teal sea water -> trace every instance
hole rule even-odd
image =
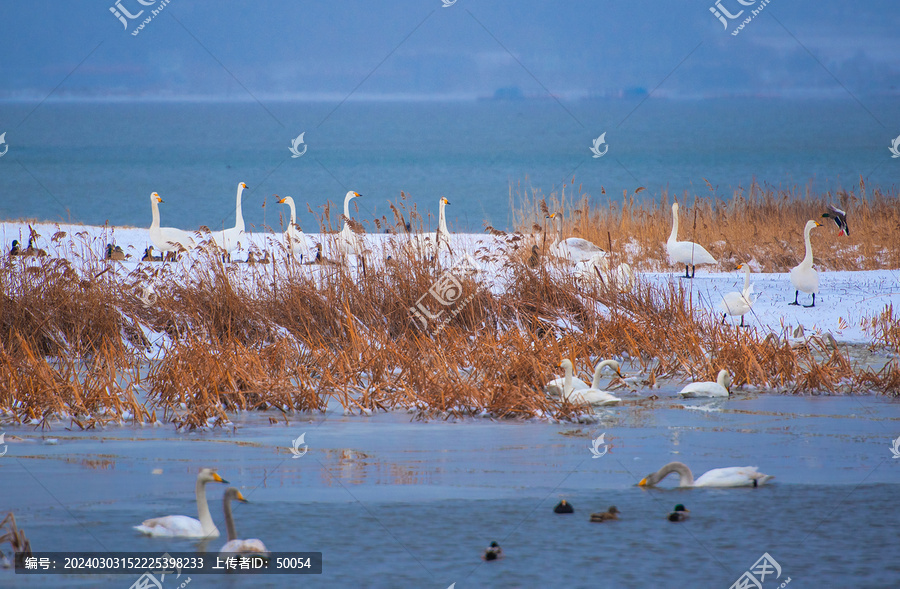
[[[250,228],[279,227],[286,208],[274,204],[273,194],[293,196],[300,204],[300,224],[309,232],[320,225],[305,205],[320,215],[327,200],[338,204],[331,217],[336,221],[343,195],[350,189],[363,193],[356,216],[367,221],[391,214],[387,205],[405,191],[424,215],[435,215],[440,195],[451,200],[448,216],[452,231],[481,231],[486,223],[506,228],[510,227],[510,193],[538,191],[545,195],[572,181],[598,204],[644,185],[646,198],[658,197],[662,191],[709,196],[706,178],[723,198],[755,181],[777,187],[822,190],[857,187],[860,175],[870,184],[890,189],[900,178],[900,160],[892,159],[888,148],[900,129],[900,104],[887,100],[794,100],[755,98],[681,101],[639,97],[628,99],[560,103],[554,100],[381,103],[377,102],[315,103],[53,102],[0,104],[0,132],[6,131],[7,154],[0,158],[0,217],[136,226],[150,225],[149,194],[157,190],[166,201],[163,223],[192,230],[204,224],[214,229],[233,225],[235,189],[240,180],[248,183],[242,212]],[[306,150],[302,157],[291,158],[290,143],[302,132]],[[593,158],[592,141],[605,132],[605,156]]]

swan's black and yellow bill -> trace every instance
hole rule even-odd
[[[244,503],[249,503],[249,502],[242,494],[239,490],[236,492],[235,499],[236,499]]]
[[[217,482],[227,484],[230,482],[221,477],[218,473],[214,472],[211,475],[214,481]]]
[[[647,486],[647,478],[645,477],[638,483],[638,486],[644,487],[642,486]]]

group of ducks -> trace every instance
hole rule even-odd
[[[559,365],[564,371],[564,376],[552,380],[546,384],[545,390],[548,394],[559,397],[569,403],[586,404],[594,406],[606,406],[618,404],[622,401],[611,392],[600,388],[603,371],[607,368],[612,369],[618,378],[625,379],[618,362],[614,360],[604,360],[598,363],[594,370],[593,379],[590,385],[573,375],[573,362],[567,358],[561,361]],[[717,381],[699,381],[688,384],[681,389],[678,394],[683,398],[714,397],[729,397],[730,393],[731,379],[730,373],[723,368],[717,375]]]
[[[218,538],[220,534],[212,519],[206,497],[206,483],[213,482],[228,484],[216,471],[208,468],[202,468],[197,477],[195,490],[198,512],[198,519],[182,515],[172,515],[148,519],[133,527],[144,534],[154,537],[176,537],[206,539]],[[236,532],[230,503],[235,500],[245,503],[249,503],[237,488],[228,486],[223,496],[223,506],[228,539],[225,545],[221,548],[220,553],[230,555],[253,555],[268,556],[269,552],[260,539],[239,539]]]
[[[622,513],[615,506],[610,506],[606,512],[592,513],[589,521],[595,523],[602,523],[607,521],[618,520],[618,514]],[[666,519],[673,522],[680,522],[688,519],[690,511],[686,509],[683,504],[677,504],[672,511],[667,515]],[[554,508],[554,513],[559,514],[574,514],[574,508],[567,500],[563,499]]]

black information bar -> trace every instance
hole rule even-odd
[[[134,552],[34,552],[30,557],[20,553],[16,554],[15,574],[120,574],[151,575],[157,578],[161,575],[208,574],[234,573],[245,574],[322,574],[322,552],[271,552],[267,556],[253,553],[239,554],[185,552],[159,553]]]

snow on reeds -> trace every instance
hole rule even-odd
[[[738,329],[696,308],[690,284],[637,282],[628,293],[597,283],[577,281],[569,270],[544,254],[535,268],[526,263],[533,244],[546,251],[540,230],[545,212],[537,201],[532,216],[517,212],[526,229],[522,234],[494,237],[474,254],[487,271],[456,274],[464,305],[442,316],[443,326],[418,320],[411,311],[462,252],[436,260],[424,259],[401,230],[357,265],[299,265],[276,244],[266,255],[268,263],[224,263],[216,253],[195,252],[176,263],[123,264],[102,259],[107,233],[53,236],[55,251],[46,257],[3,258],[0,264],[0,409],[8,419],[47,427],[60,416],[83,428],[125,421],[143,423],[164,420],[188,428],[224,425],[234,410],[323,411],[331,400],[354,413],[406,408],[418,416],[489,415],[493,417],[575,419],[589,409],[546,396],[543,385],[559,375],[558,362],[568,356],[584,374],[601,358],[624,357],[644,385],[631,380],[632,388],[652,387],[658,379],[688,377],[712,381],[723,366],[732,373],[734,383],[793,393],[878,391],[896,395],[900,389],[900,370],[895,359],[878,372],[850,361],[846,348],[815,337],[800,345],[756,328]],[[725,263],[738,251],[751,251],[761,265],[774,265],[787,247],[797,255],[801,244],[781,242],[785,228],[819,216],[827,197],[794,198],[755,187],[734,202],[698,201],[685,215],[686,236],[708,242]],[[650,268],[662,260],[671,220],[667,201],[641,206],[631,200],[594,211],[583,197],[565,231],[612,246],[612,260]],[[900,267],[898,207],[876,191],[865,198],[845,193],[849,219],[865,219],[870,231],[853,231],[851,241],[823,240],[818,262],[835,267]],[[897,350],[898,320],[891,309],[871,320],[874,339]],[[394,208],[395,222],[378,220],[379,226],[404,227],[407,210]],[[848,261],[845,254],[853,248],[868,262]]]

